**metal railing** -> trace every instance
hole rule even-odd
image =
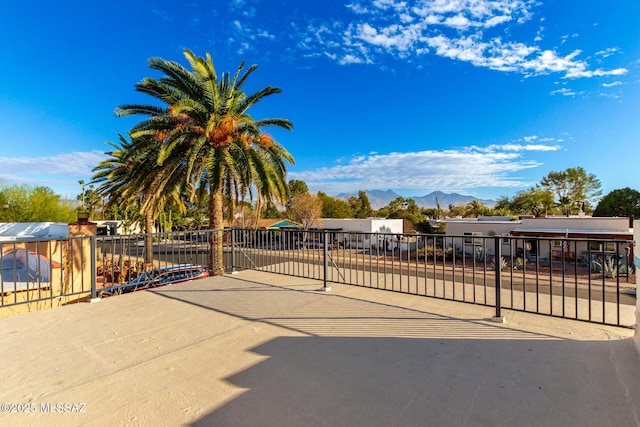
[[[632,326],[635,322],[635,275],[629,252],[632,241],[597,239],[581,239],[498,236],[463,236],[339,232],[332,231],[237,230],[233,269],[251,269],[322,280],[327,288],[332,282],[496,307],[496,317],[501,317],[501,309],[508,309],[620,326]]]
[[[29,240],[1,242],[0,262],[3,268],[0,277],[0,317],[75,303],[100,297],[105,288],[125,287],[129,282],[144,272],[166,268],[171,266],[188,264],[209,266],[210,245],[214,230],[199,231],[107,236],[77,237],[53,240]],[[231,233],[225,230],[223,240],[228,247]],[[231,265],[230,258],[224,264]]]
[[[249,269],[320,280],[328,288],[333,282],[495,307],[495,317],[501,317],[503,308],[619,326],[632,326],[635,322],[635,276],[630,253],[631,241],[610,240],[492,236],[361,233],[329,231],[226,229],[223,233],[223,258],[226,272]],[[3,267],[0,283],[0,311],[18,312],[52,307],[99,297],[104,289],[125,286],[144,272],[179,265],[202,265],[211,270],[213,230],[71,238],[62,240],[3,243],[1,259]]]
[[[1,243],[0,262],[2,269],[0,279],[0,317],[26,311],[32,311],[59,306],[75,301],[90,293],[93,285],[92,267],[94,259],[91,255],[91,238],[74,237],[60,240],[34,240],[24,241],[20,240]]]

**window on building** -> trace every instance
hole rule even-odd
[[[604,252],[616,252],[616,242],[604,242],[604,243],[596,241],[590,241],[589,244],[589,249],[593,252],[602,252],[604,249]]]
[[[478,236],[481,238],[475,237],[465,237],[464,240],[465,245],[483,246],[483,239],[480,237],[483,236],[482,232],[470,232],[472,233],[465,232],[464,235],[467,236]]]

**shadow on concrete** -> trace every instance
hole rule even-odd
[[[224,277],[225,286],[214,289],[207,288],[182,290],[178,287],[166,287],[147,291],[158,296],[248,321],[264,323],[284,328],[294,332],[317,336],[384,337],[431,338],[435,337],[448,338],[484,339],[495,337],[506,339],[559,339],[552,335],[527,331],[490,322],[487,318],[464,319],[447,316],[434,312],[399,306],[383,302],[363,299],[354,297],[294,288],[247,280]],[[260,297],[253,298],[251,293],[257,293]],[[237,286],[226,286],[232,283]]]
[[[403,307],[390,303],[355,296],[319,292],[266,283],[220,277],[214,292],[174,292],[170,288],[154,291],[158,296],[251,322],[260,322],[286,329],[302,336],[280,336],[247,350],[266,356],[265,360],[238,373],[230,373],[226,380],[246,391],[196,421],[193,425],[290,426],[448,426],[452,425],[473,426],[621,426],[640,425],[640,357],[631,340],[583,341],[523,330],[474,318],[462,319],[439,314],[435,310]]]
[[[280,337],[251,349],[269,358],[227,379],[232,383],[247,389],[245,393],[206,415],[192,425],[198,426],[227,425],[256,426],[497,426],[628,426],[640,424],[640,361],[631,341],[594,342],[565,340],[427,339],[332,337]]]

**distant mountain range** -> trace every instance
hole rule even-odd
[[[405,199],[413,199],[417,205],[423,208],[436,208],[438,203],[442,209],[448,209],[449,205],[467,204],[476,199],[483,203],[489,207],[494,207],[496,200],[477,199],[476,197],[468,196],[456,193],[446,193],[439,191],[435,191],[426,195],[417,197],[405,197]],[[391,190],[365,190],[371,204],[374,209],[379,209],[387,205],[393,200],[399,197],[404,197]],[[356,197],[358,193],[354,194],[341,193],[335,196],[336,197],[345,200],[352,196]]]

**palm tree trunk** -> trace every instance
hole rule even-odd
[[[144,222],[145,242],[144,263],[153,263],[153,235],[152,237],[154,223],[153,218],[153,213],[151,209],[147,209],[144,214]]]
[[[213,237],[210,241],[209,250],[209,267],[213,275],[224,275],[223,244],[223,230],[224,226],[223,219],[223,202],[222,189],[217,192],[210,192],[209,199],[209,211],[210,223],[209,228],[213,230],[212,233]]]

